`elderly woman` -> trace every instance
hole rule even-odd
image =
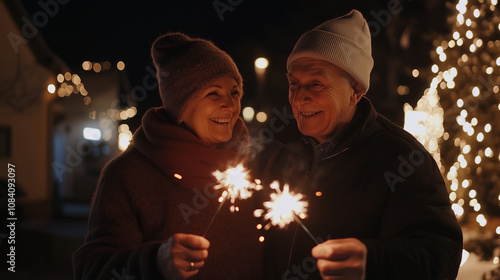
[[[212,188],[217,183],[211,172],[225,169],[245,160],[248,143],[248,133],[239,115],[242,93],[242,79],[236,66],[230,57],[211,42],[203,39],[195,39],[179,33],[171,33],[159,37],[152,45],[152,57],[156,67],[163,107],[148,110],[128,149],[108,164],[102,172],[93,201],[89,221],[89,229],[84,244],[73,256],[76,279],[186,279],[261,279],[262,267],[261,252],[251,206],[249,201],[243,201],[239,204],[240,212],[230,213],[227,206],[222,209],[204,237],[203,236],[219,204],[217,200],[220,194]]]

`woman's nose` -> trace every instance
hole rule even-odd
[[[228,95],[224,95],[222,102],[222,106],[223,108],[232,109],[236,109],[239,102],[239,100],[235,99],[232,94],[226,94]]]

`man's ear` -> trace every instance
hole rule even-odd
[[[352,87],[353,89],[353,93],[351,99],[351,103],[352,105],[356,105],[364,94],[364,89],[362,85],[358,82],[355,82],[354,86]]]

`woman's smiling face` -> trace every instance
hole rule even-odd
[[[292,63],[289,67],[287,75],[289,83],[289,99],[298,127],[302,134],[313,137],[321,143],[329,137],[344,127],[352,118],[355,112],[356,106],[362,95],[356,91],[343,70],[332,64],[325,61],[311,58],[300,58]]]
[[[207,84],[208,85],[194,93],[194,97],[189,100],[181,115],[180,121],[185,124],[195,132],[199,139],[208,145],[216,145],[230,140],[232,136],[234,126],[240,113],[241,105],[242,90],[234,79],[228,76],[224,76],[213,80]]]

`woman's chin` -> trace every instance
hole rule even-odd
[[[225,143],[231,140],[232,134],[228,134],[230,135],[217,135],[217,136],[212,138],[211,141],[205,141],[205,142],[217,145],[220,144]]]
[[[221,143],[223,143],[227,142],[231,140],[232,135],[227,135],[229,136],[223,136],[225,137],[221,138]]]

